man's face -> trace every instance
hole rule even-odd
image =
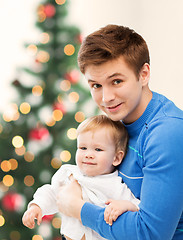
[[[143,86],[147,87],[147,82],[146,84],[143,76],[138,79],[134,72],[127,64],[122,56],[117,59],[112,60],[100,65],[89,65],[86,69],[85,76],[89,84],[91,93],[94,100],[102,111],[104,111],[113,121],[122,120],[126,123],[132,123],[140,117],[147,106],[146,101],[143,96]],[[145,70],[149,71],[149,68]],[[147,74],[145,71],[144,75]]]

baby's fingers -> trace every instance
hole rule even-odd
[[[115,216],[115,212],[116,211],[112,210],[109,216],[108,224],[111,226],[112,226],[113,222],[114,221],[118,218],[116,217]]]
[[[37,216],[37,224],[40,225],[42,221],[42,214],[40,212]]]
[[[108,207],[107,207],[104,212],[104,219],[107,224],[109,223],[109,217],[110,213]]]
[[[35,215],[29,212],[26,212],[23,217],[22,221],[25,226],[31,229],[33,229],[35,226],[35,221],[34,223]]]

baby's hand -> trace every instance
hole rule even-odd
[[[118,200],[108,199],[105,204],[108,205],[105,210],[104,215],[104,220],[105,220],[107,224],[112,225],[114,220],[115,222],[116,220],[121,214],[122,214],[127,211],[134,211],[132,212],[138,211],[138,208],[134,204],[129,201],[125,200]]]
[[[36,204],[32,204],[28,210],[24,213],[22,220],[23,224],[27,227],[31,229],[33,229],[35,226],[35,221],[33,220],[37,219],[37,223],[39,226],[42,221],[42,212],[41,208],[37,205]]]

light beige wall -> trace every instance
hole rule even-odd
[[[183,0],[172,1],[174,0],[71,0],[70,19],[71,23],[78,24],[82,30],[84,36],[110,23],[124,25],[132,28],[143,36],[147,42],[149,47],[151,58],[151,75],[150,86],[152,90],[162,93],[175,102],[179,107],[183,109],[183,99],[182,95],[183,87],[183,58],[182,60],[183,52]]]

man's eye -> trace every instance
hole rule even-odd
[[[94,149],[99,152],[104,150],[101,150],[103,149],[98,148]]]
[[[119,79],[116,80],[114,80],[113,83],[115,85],[117,85],[121,83],[123,81]]]
[[[97,89],[101,87],[101,85],[99,84],[94,84],[93,83],[92,88]]]

